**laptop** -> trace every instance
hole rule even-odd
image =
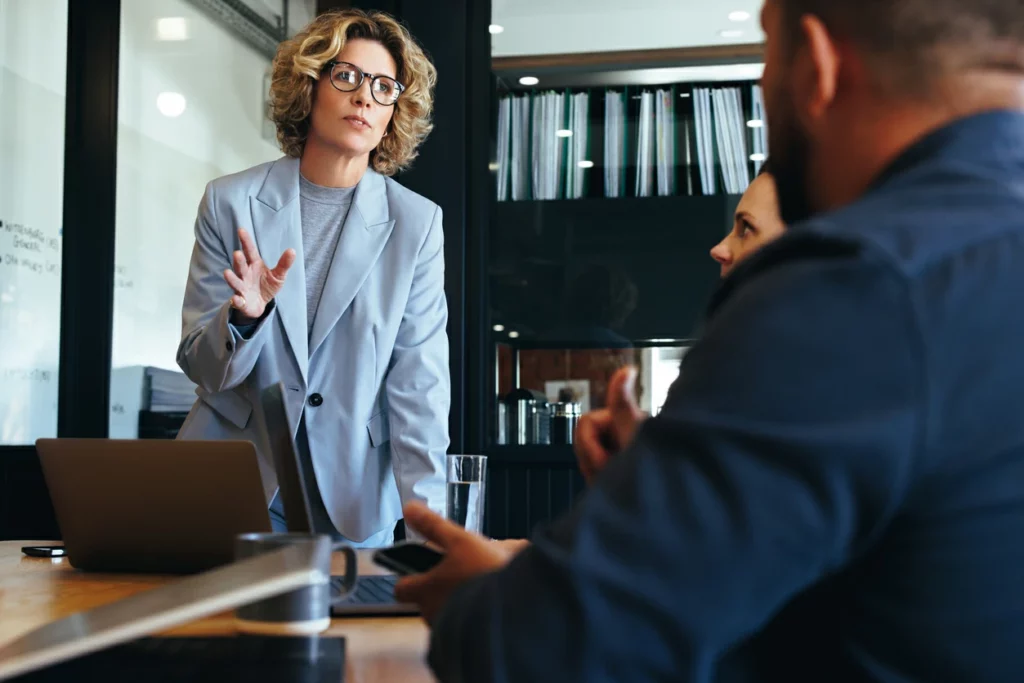
[[[279,493],[283,506],[289,532],[307,533],[313,531],[312,516],[308,493],[306,489],[303,468],[290,426],[293,422],[289,418],[289,409],[283,384],[279,383],[269,387],[262,392],[261,400],[279,486]],[[413,616],[420,614],[417,606],[397,602],[394,597],[394,584],[398,577],[391,575],[359,576],[355,589],[342,601],[332,607],[331,614],[338,617],[346,616],[403,615]],[[340,592],[342,577],[332,577],[332,595]]]
[[[39,439],[36,446],[70,564],[77,569],[89,571],[147,573],[196,573],[233,562],[235,536],[243,533],[272,531],[254,445],[247,441],[122,440],[97,439]]]

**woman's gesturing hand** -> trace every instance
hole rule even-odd
[[[296,258],[294,249],[287,249],[282,255],[274,268],[269,268],[261,258],[254,241],[245,229],[240,228],[238,234],[242,249],[233,253],[233,269],[224,270],[224,278],[235,293],[231,299],[231,305],[238,312],[234,322],[245,323],[255,321],[261,317],[270,301],[277,295],[284,283],[286,275]]]

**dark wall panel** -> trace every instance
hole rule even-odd
[[[527,538],[538,528],[565,514],[585,488],[585,483],[575,463],[510,462],[492,458],[490,462],[485,516],[487,535],[496,538]]]
[[[479,451],[482,446],[484,341],[484,245],[490,182],[488,170],[489,111],[492,92],[490,70],[490,37],[487,29],[492,5],[489,0],[447,0],[443,2],[424,2],[420,0],[321,0],[317,8],[325,10],[347,6],[389,12],[405,24],[430,56],[439,74],[435,95],[434,128],[411,169],[397,178],[402,184],[436,202],[444,211],[446,283],[450,320],[448,329],[451,353],[452,406],[450,418],[451,452]]]

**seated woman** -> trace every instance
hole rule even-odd
[[[721,265],[721,275],[724,279],[737,264],[745,259],[769,242],[775,240],[783,234],[786,227],[780,215],[776,186],[769,161],[764,163],[758,175],[744,193],[737,207],[732,231],[718,244],[711,251],[711,257]]]

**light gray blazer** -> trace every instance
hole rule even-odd
[[[298,159],[284,158],[209,182],[194,225],[196,237],[182,310],[182,337],[176,360],[186,375],[198,385],[198,398],[178,436],[187,439],[246,439],[256,444],[268,504],[278,489],[260,399],[261,390],[281,380],[286,386],[294,435],[304,408],[312,463],[326,508],[338,531],[357,542],[395,524],[406,501],[421,500],[443,515],[450,387],[441,209],[435,204],[369,169],[358,185],[330,268],[311,334],[308,330],[300,212]],[[262,258],[272,267],[289,246],[299,255],[270,311],[247,340],[229,322],[231,290],[222,277],[239,245],[237,230],[241,227],[253,234]],[[313,393],[322,395],[322,405],[307,404]]]

